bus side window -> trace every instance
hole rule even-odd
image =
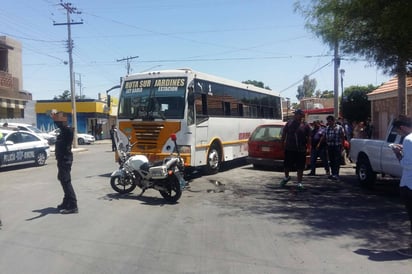
[[[195,104],[196,114],[198,116],[203,116],[208,115],[207,106],[207,95],[205,94],[196,94]]]
[[[207,96],[206,94],[202,94],[202,114],[204,115],[208,115],[208,111]]]
[[[237,105],[238,107],[238,114],[241,118],[242,117],[244,116],[243,109],[243,104],[239,104]]]
[[[224,116],[231,116],[230,102],[222,102],[222,104],[224,111]]]
[[[187,104],[188,108],[187,106],[188,111],[187,116],[187,124],[190,125],[194,124],[195,120],[194,115],[194,104],[195,100],[194,96],[193,87],[189,87],[188,91]]]
[[[197,94],[195,100],[194,105],[195,103],[195,109],[196,115],[200,115],[204,114],[202,112],[202,99],[200,94]]]
[[[207,120],[208,120],[207,101],[207,95],[205,94],[196,94],[195,99],[195,103],[196,120],[196,124],[199,124]]]

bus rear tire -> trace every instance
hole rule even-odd
[[[221,166],[221,151],[219,146],[215,143],[213,143],[208,152],[207,158],[206,173],[209,174],[217,174]]]

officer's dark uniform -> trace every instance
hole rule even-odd
[[[55,154],[57,162],[58,172],[58,178],[62,186],[64,193],[63,203],[57,207],[61,209],[61,213],[77,213],[77,201],[75,192],[71,183],[71,170],[73,159],[73,154],[71,150],[73,139],[73,129],[67,126],[63,125],[59,125],[60,133],[57,137],[55,145]]]
[[[110,130],[110,135],[112,143],[112,151],[116,151],[116,150],[115,135],[114,137],[115,133],[115,129],[113,126]]]

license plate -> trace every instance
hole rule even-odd
[[[269,152],[270,151],[270,147],[264,146],[262,146],[261,149],[261,151],[265,152]]]

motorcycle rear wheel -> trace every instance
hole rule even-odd
[[[178,178],[175,176],[171,176],[168,178],[168,182],[167,191],[159,191],[163,198],[169,202],[171,203],[175,203],[180,199],[182,192]]]
[[[136,184],[134,183],[132,178],[128,177],[125,178],[120,176],[113,176],[115,177],[111,177],[111,179],[110,183],[112,188],[117,192],[121,194],[124,194],[132,192],[136,187]]]

